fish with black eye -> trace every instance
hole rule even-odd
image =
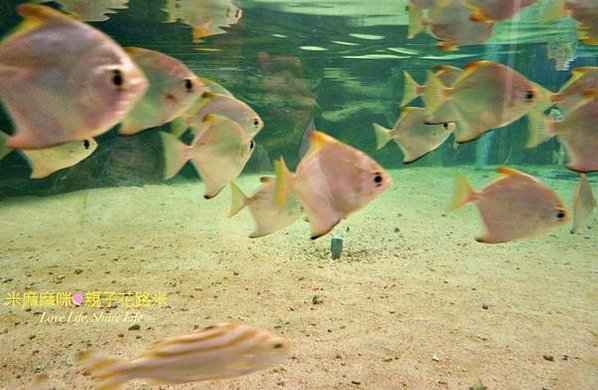
[[[374,182],[375,182],[377,187],[381,186],[382,184],[383,179],[380,173],[378,172],[376,172],[374,178]]]
[[[191,79],[186,79],[184,80],[185,84],[185,88],[188,93],[193,92],[193,83]]]

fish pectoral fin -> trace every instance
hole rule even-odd
[[[335,227],[341,222],[342,218],[338,216],[333,212],[329,213],[325,213],[321,215],[317,215],[310,218],[311,232],[311,239],[315,240],[327,234]]]

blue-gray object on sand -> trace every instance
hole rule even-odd
[[[340,258],[342,254],[343,244],[343,240],[341,237],[333,236],[331,240],[331,247],[332,259],[338,259]]]

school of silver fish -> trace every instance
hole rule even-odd
[[[274,163],[275,177],[262,177],[258,188],[248,197],[235,182],[256,149],[255,138],[265,126],[258,112],[218,83],[195,74],[184,62],[170,55],[139,47],[123,48],[109,36],[78,19],[102,21],[113,11],[127,6],[127,1],[101,1],[91,7],[75,0],[61,0],[64,10],[79,17],[71,17],[50,7],[29,3],[16,6],[23,22],[0,43],[0,100],[13,122],[11,135],[0,131],[0,160],[15,150],[31,165],[31,178],[43,178],[81,162],[99,148],[95,138],[117,126],[120,135],[130,136],[169,124],[171,130],[159,132],[164,154],[164,179],[171,179],[190,161],[204,182],[206,200],[214,198],[228,185],[231,189],[230,218],[248,207],[256,226],[250,238],[262,237],[283,230],[302,218],[309,222],[312,240],[328,234],[344,219],[369,205],[393,185],[390,175],[372,157],[310,125],[300,148],[300,162],[292,174],[282,157]],[[586,226],[597,203],[586,175],[598,169],[598,67],[577,67],[559,91],[551,92],[510,67],[493,61],[474,61],[462,68],[442,64],[427,73],[427,82],[420,84],[406,71],[399,116],[390,130],[379,124],[372,125],[378,150],[393,140],[402,152],[403,163],[412,163],[439,148],[452,135],[456,145],[474,141],[488,133],[527,116],[529,133],[527,147],[534,147],[555,137],[568,157],[567,168],[580,174],[571,215],[555,191],[535,177],[513,168],[499,167],[499,177],[476,192],[462,175],[457,177],[451,212],[471,202],[477,206],[486,231],[476,240],[488,244],[530,239],[549,233],[573,219],[572,234]],[[139,357],[124,361],[89,352],[79,355],[80,363],[98,380],[100,389],[113,389],[131,380],[146,379],[154,383],[171,384],[237,377],[280,364],[291,350],[288,341],[264,329],[242,324],[223,323],[186,335],[161,340]],[[411,38],[426,29],[439,40],[440,50],[456,50],[459,46],[483,43],[491,36],[495,23],[509,19],[536,0],[411,0],[409,34]],[[181,21],[193,27],[194,40],[222,32],[221,28],[237,23],[243,12],[230,1],[207,0],[198,7],[192,1],[166,1],[169,22]],[[545,18],[572,17],[579,22],[579,35],[586,44],[598,44],[598,2],[591,0],[551,0]],[[188,144],[184,136],[190,128],[194,139]],[[407,106],[420,99],[424,107]]]

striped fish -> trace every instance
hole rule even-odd
[[[96,389],[106,390],[113,389],[133,379],[147,379],[153,384],[176,384],[207,380],[233,378],[277,365],[289,354],[290,346],[286,340],[267,330],[237,323],[221,323],[190,334],[164,339],[155,344],[141,356],[128,361],[115,359],[92,352],[83,353],[76,357],[82,367],[89,371],[99,382]]]

